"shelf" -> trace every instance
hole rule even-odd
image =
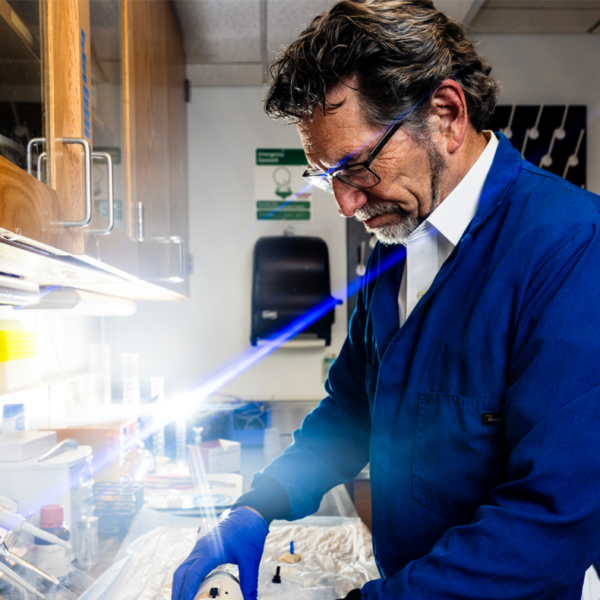
[[[42,286],[61,286],[84,290],[135,301],[177,301],[186,300],[185,296],[135,277],[94,259],[84,256],[77,257],[65,254],[60,255],[49,252],[50,248],[34,242],[28,247],[26,238],[20,237],[16,242],[0,238],[0,272],[18,276]]]

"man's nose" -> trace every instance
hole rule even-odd
[[[358,209],[364,205],[367,201],[367,194],[362,190],[356,189],[334,177],[332,180],[332,186],[335,199],[339,209],[340,214],[345,217],[352,217]]]

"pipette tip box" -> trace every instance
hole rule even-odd
[[[27,431],[18,437],[8,437],[0,434],[0,462],[19,462],[40,455],[53,447],[56,443],[56,433],[52,431]]]

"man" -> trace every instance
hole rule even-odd
[[[238,562],[245,599],[256,598],[257,567],[272,518],[296,519],[315,512],[325,491],[353,478],[370,460],[375,558],[382,577],[351,593],[356,599],[580,599],[584,572],[600,554],[600,385],[600,327],[600,247],[598,198],[526,162],[503,136],[484,131],[499,91],[487,65],[458,25],[435,10],[430,0],[344,0],[314,21],[275,63],[266,109],[271,116],[295,119],[310,166],[305,176],[316,185],[333,190],[341,215],[360,219],[381,240],[372,253],[347,339],[325,385],[328,396],[306,419],[286,452],[255,477],[252,488],[223,523],[201,541],[174,576],[174,600],[191,600],[202,578],[221,562]]]

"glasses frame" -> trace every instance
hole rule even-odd
[[[363,190],[373,188],[381,182],[380,178],[370,167],[373,161],[395,133],[405,121],[404,119],[398,119],[393,123],[383,135],[369,154],[365,161],[357,163],[352,163],[346,162],[339,168],[333,168],[327,171],[315,172],[311,172],[310,169],[304,171],[303,178],[310,183],[329,193],[333,193],[332,181],[335,176],[341,181],[354,188]],[[357,167],[363,167],[377,179],[377,182],[369,186],[360,186],[348,179],[344,178],[340,175],[343,170]],[[328,185],[326,187],[322,187],[315,183],[316,179],[326,180]]]

